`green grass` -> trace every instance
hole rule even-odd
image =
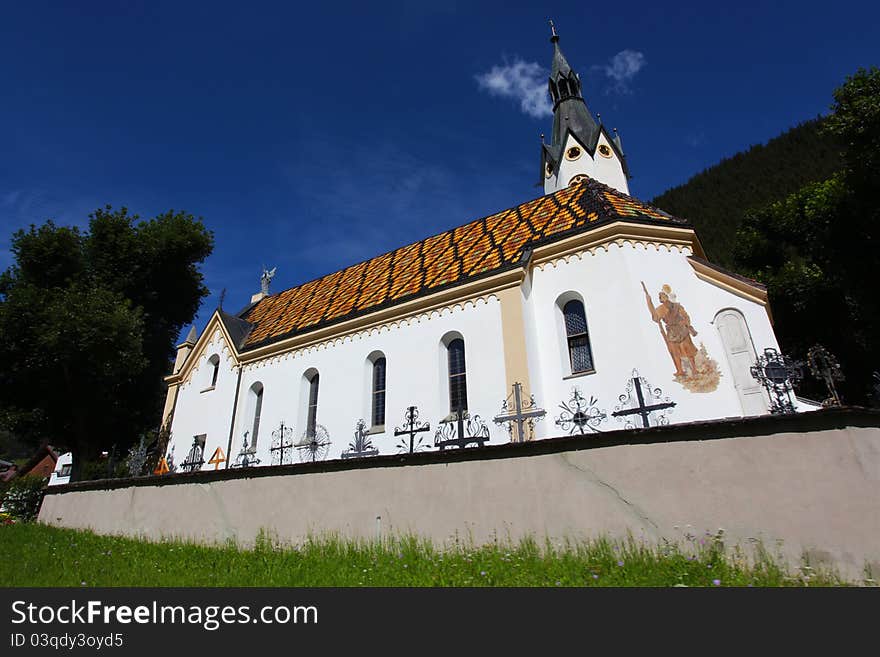
[[[363,541],[344,540],[331,536],[307,540],[298,546],[283,545],[262,536],[252,550],[231,545],[209,547],[176,541],[155,543],[27,523],[0,526],[0,581],[6,586],[492,586],[582,587],[587,586],[820,586],[847,584],[832,573],[805,568],[791,572],[760,548],[748,557],[737,550],[725,550],[720,535],[691,540],[685,545],[650,546],[631,539],[625,541],[599,540],[551,545],[526,540],[514,545],[492,544],[481,546],[454,545],[443,550],[416,538]]]

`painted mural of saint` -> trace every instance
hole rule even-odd
[[[664,284],[658,294],[659,306],[655,307],[643,281],[642,286],[651,318],[658,326],[675,368],[674,379],[692,392],[709,392],[716,389],[720,375],[715,361],[710,359],[702,343],[698,349],[692,339],[698,335],[691,323],[690,317],[684,308],[677,300],[676,296],[669,285]]]

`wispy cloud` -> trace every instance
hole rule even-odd
[[[519,101],[521,110],[528,115],[537,118],[541,118],[553,115],[547,89],[547,83],[548,71],[535,62],[526,62],[518,58],[512,63],[506,63],[500,66],[493,66],[488,72],[477,74],[475,78],[480,88],[491,95],[513,99]]]
[[[598,67],[612,83],[605,91],[620,94],[628,94],[632,93],[631,83],[636,74],[646,66],[646,56],[641,52],[629,49],[625,49],[610,58],[607,64]]]

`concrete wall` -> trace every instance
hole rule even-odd
[[[603,534],[683,541],[684,534],[724,529],[730,543],[748,544],[756,538],[775,551],[778,540],[785,554],[796,561],[804,551],[839,568],[847,577],[860,578],[866,562],[880,569],[880,413],[825,411],[786,418],[762,418],[615,432],[596,439],[556,439],[476,450],[383,457],[354,464],[341,462],[173,476],[130,482],[115,488],[96,482],[62,487],[46,497],[39,516],[42,523],[157,539],[167,535],[209,542],[229,539],[250,543],[261,529],[268,529],[284,540],[299,541],[309,534],[330,531],[361,537],[412,532],[443,544],[457,537],[482,542],[526,535],[581,538]]]

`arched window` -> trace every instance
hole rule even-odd
[[[215,354],[209,358],[209,362],[212,367],[211,375],[210,388],[215,388],[217,380],[219,371],[220,359],[219,355]]]
[[[449,383],[450,412],[467,411],[467,395],[466,372],[464,339],[456,338],[449,342],[447,347]]]
[[[549,91],[551,98],[554,103],[558,100],[558,91],[556,85],[551,79],[549,82]]]
[[[580,300],[573,299],[564,304],[563,312],[567,343],[572,374],[593,371],[593,360],[590,346],[584,307]]]
[[[373,361],[372,376],[372,427],[384,426],[385,422],[386,379],[386,358],[382,356]]]
[[[319,382],[319,375],[316,371],[309,380],[309,394],[307,410],[307,417],[306,430],[309,437],[315,436],[317,421],[317,410]]]
[[[251,427],[251,434],[249,444],[250,452],[256,449],[259,432],[260,420],[262,408],[264,388],[261,383],[255,383],[251,388],[253,415]]]

